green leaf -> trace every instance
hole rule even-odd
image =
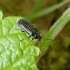
[[[28,38],[28,34],[24,32],[21,31],[21,29],[17,24],[18,20],[22,18],[23,17],[16,17],[12,16],[14,17],[7,17],[1,20],[0,21],[0,70],[38,70],[38,68],[36,66],[37,56],[38,56],[40,51],[39,48],[38,48],[35,46],[33,46],[34,41],[32,41],[32,38]]]

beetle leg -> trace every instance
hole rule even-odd
[[[21,32],[26,32],[24,31],[23,31]]]
[[[30,38],[32,36],[30,35],[28,38]]]
[[[32,38],[32,40],[34,39],[36,38]]]

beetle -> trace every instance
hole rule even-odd
[[[40,31],[39,33],[38,29],[35,28],[35,26],[26,20],[24,19],[20,19],[19,21],[18,19],[18,24],[21,28],[23,32],[24,31],[30,35],[29,37],[33,36],[33,39],[37,39],[39,42],[41,40]]]
[[[36,27],[32,24],[26,20],[24,19],[20,19],[19,21],[18,19],[18,24],[21,28],[23,32],[24,31],[30,35],[29,37],[33,36],[33,39],[37,39],[39,42],[42,38],[40,35],[40,33]],[[44,39],[46,40],[59,41],[61,40],[56,40],[48,39]],[[62,40],[64,40],[63,38]]]

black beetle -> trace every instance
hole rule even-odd
[[[27,33],[31,36],[29,37],[33,36],[34,37],[33,40],[34,38],[37,39],[39,42],[41,39],[40,32],[35,28],[33,24],[32,24],[26,20],[25,19],[22,19],[18,20],[18,25],[21,27],[22,31],[28,32]]]

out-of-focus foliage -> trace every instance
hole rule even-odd
[[[69,60],[70,62],[70,49],[66,46],[69,46],[70,48],[69,44],[70,46],[70,41],[69,39],[69,43],[67,39],[64,39],[60,40],[62,39],[54,40],[54,39],[57,34],[63,29],[66,24],[68,24],[68,23],[70,20],[70,14],[69,16],[70,12],[70,8],[69,8],[65,11],[67,12],[64,12],[62,16],[59,18],[57,22],[55,22],[55,23],[50,29],[44,38],[41,42],[41,52],[42,52],[41,56],[44,55],[43,58],[45,55],[44,54],[47,50],[48,48],[50,50],[50,54],[49,52],[48,55],[46,59],[45,60],[47,59],[46,63],[47,61],[47,65],[49,63],[50,64],[49,69],[50,70],[69,70],[70,69],[69,64],[70,66]],[[65,47],[59,44],[62,42],[67,43],[65,46]],[[45,69],[49,67],[40,66],[42,67],[38,67],[45,70]],[[47,47],[49,46],[52,41],[52,44],[50,49]],[[62,54],[59,56],[60,51]],[[68,51],[65,50],[68,49]],[[41,62],[43,63],[42,60]]]
[[[60,69],[63,70],[69,70],[70,68],[69,60],[70,58],[69,53],[70,55],[70,45],[69,47],[70,43],[70,39],[69,41],[70,35],[70,31],[69,33],[70,29],[70,24],[67,24],[63,30],[59,33],[56,39],[60,39],[63,41],[58,42],[59,41],[52,41],[52,45],[51,43],[50,47],[48,47],[46,52],[45,53],[45,54],[41,59],[38,65],[40,66],[37,66],[44,70],[57,70],[55,69],[60,70]],[[0,0],[0,7],[3,11],[5,15],[5,16],[12,15],[19,15],[23,16],[29,14],[33,14],[34,12],[36,13],[47,8],[48,7],[52,7],[52,6],[61,2],[61,3],[65,1],[69,1],[67,0]],[[42,16],[34,19],[35,18],[31,18],[34,20],[30,20],[40,29],[41,33],[41,35],[44,36],[52,25],[53,25],[55,21],[59,18],[60,18],[61,14],[70,6],[70,2],[69,2],[65,5],[64,3],[64,6],[63,6],[55,11],[52,12],[52,11],[48,14],[47,15],[45,14],[44,17],[42,14],[44,14],[44,13],[40,14],[42,15]],[[65,39],[64,42],[63,39],[64,39]],[[30,17],[32,17],[31,15]],[[46,39],[45,41],[47,41]]]

